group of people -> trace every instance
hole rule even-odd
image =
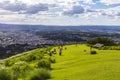
[[[59,46],[58,49],[60,57],[61,56],[63,52],[63,46]],[[52,55],[57,54],[57,50],[55,48],[54,50],[50,52],[50,56],[54,56]],[[64,49],[66,50],[68,48],[65,47]]]
[[[54,50],[50,52],[50,56],[54,56],[52,55],[56,54],[56,49],[54,49]]]

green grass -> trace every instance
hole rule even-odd
[[[38,78],[38,80],[45,80],[49,78],[50,78],[49,69],[51,68],[51,64],[50,59],[51,59],[49,55],[49,51],[47,50],[50,48],[40,48],[38,49],[37,49],[23,53],[16,55],[13,56],[2,60],[0,60],[0,74],[1,72],[0,76],[0,80],[36,80],[34,79]],[[3,72],[1,70],[2,69],[4,68],[5,73],[3,74],[2,74]],[[9,74],[9,72],[10,72],[14,74],[9,75],[5,75],[5,74]],[[26,77],[28,78],[29,76],[29,79],[26,79]],[[7,71],[9,70],[9,71],[8,73]],[[15,78],[17,79],[12,79]],[[31,76],[30,74],[31,72]],[[47,70],[49,71],[46,71]],[[11,78],[12,77],[14,78]]]
[[[15,74],[13,75],[17,76],[17,80],[25,80],[27,76],[28,77],[39,77],[37,73],[32,76],[33,75],[29,75],[29,72],[34,72],[34,70],[38,69],[42,69],[38,67],[38,62],[42,61],[40,60],[45,60],[53,62],[57,62],[56,63],[52,63],[51,67],[49,67],[47,67],[51,69],[52,67],[52,70],[50,70],[51,77],[52,78],[48,80],[120,80],[120,50],[102,50],[92,49],[94,50],[98,53],[97,54],[91,55],[90,52],[90,47],[89,47],[84,44],[79,44],[81,45],[67,45],[62,48],[64,49],[66,46],[67,50],[63,50],[62,57],[58,55],[59,50],[58,47],[53,47],[57,49],[57,54],[51,57],[48,55],[48,51],[44,48],[33,50],[22,54],[16,55],[6,59],[0,61],[0,69],[4,68],[13,72],[15,72]],[[45,64],[44,66],[48,65],[49,66],[49,64],[45,62]],[[47,72],[46,74],[48,74]]]
[[[53,70],[51,72],[52,78],[49,80],[120,80],[120,51],[118,50],[99,50],[93,49],[97,51],[97,54],[93,55],[90,54],[90,48],[85,45],[78,45],[76,48],[76,45],[69,45],[64,47],[67,47],[67,50],[63,50],[62,56],[59,56],[58,53],[54,56],[52,56],[56,58],[56,63],[51,65]],[[56,49],[58,50],[57,46]],[[86,50],[86,52],[83,51]]]

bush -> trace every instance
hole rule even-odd
[[[26,79],[27,80],[45,80],[50,78],[50,74],[48,70],[44,69],[35,69],[34,71],[30,72]]]
[[[30,65],[25,62],[18,62],[20,63],[15,63],[11,68],[14,72],[18,72],[23,73],[26,71],[31,69],[31,67],[29,66]]]
[[[13,73],[10,71],[5,69],[1,69],[0,72],[0,80],[15,80],[14,77]]]
[[[46,60],[47,59],[43,59],[41,60],[37,63],[37,67],[40,68],[50,69],[51,68],[51,64],[50,61]]]
[[[104,50],[120,50],[120,46],[105,46],[100,49]]]
[[[22,61],[20,62],[15,63],[12,67],[11,65],[10,69],[12,70],[16,76],[17,77],[23,78],[26,77],[28,71],[32,70],[33,68],[27,63]]]
[[[31,54],[30,54],[25,57],[25,61],[30,62],[36,60],[36,56]]]
[[[14,61],[10,60],[6,60],[4,63],[5,66],[12,66],[14,63]]]
[[[51,58],[49,59],[51,63],[56,63],[56,60],[53,58]]]
[[[93,54],[97,54],[97,52],[96,51],[92,51],[89,53]]]
[[[38,54],[40,53],[32,53],[28,54],[19,58],[21,59],[19,60],[29,62],[42,59],[43,55],[42,53]]]

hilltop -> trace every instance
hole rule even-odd
[[[63,55],[61,56],[56,55],[54,56],[56,59],[56,63],[52,65],[53,70],[51,72],[52,78],[49,80],[119,80],[120,78],[120,69],[119,71],[120,65],[119,66],[120,60],[120,53],[119,55],[120,51],[118,50],[102,50],[94,49],[92,50],[96,50],[97,54],[93,55],[90,54],[90,47],[87,46],[83,44],[84,45],[79,44],[81,45],[69,45],[63,46],[67,48],[68,49],[63,51]]]

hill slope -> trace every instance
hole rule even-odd
[[[120,63],[120,50],[99,50],[93,49],[96,50],[98,54],[94,55],[90,55],[90,47],[89,47],[84,44],[79,44],[81,45],[67,45],[62,48],[64,49],[61,57],[60,55],[59,57],[58,53],[59,51],[58,47],[53,47],[57,49],[57,54],[51,57],[51,59],[56,59],[56,63],[52,64],[51,68],[53,69],[51,70],[50,71],[51,75],[51,79],[48,80],[120,80]],[[30,51],[29,52],[14,56],[7,59],[3,60],[0,61],[0,68],[4,67],[6,71],[9,70],[15,72],[14,76],[15,74],[17,77],[17,79],[15,80],[26,80],[27,77],[31,77],[32,75],[29,76],[28,74],[29,72],[27,73],[24,71],[28,70],[33,73],[34,73],[34,69],[38,69],[42,67],[39,67],[35,66],[39,64],[37,63],[42,60],[49,61],[50,56],[49,58],[48,51],[51,49],[44,48],[40,48],[42,49],[38,49]],[[16,69],[17,69],[17,73],[16,74]],[[67,48],[66,50],[63,48]],[[22,72],[23,74],[20,73]],[[31,80],[30,78],[29,80]]]
[[[19,54],[16,55],[2,60],[0,60],[0,80],[37,80],[35,79],[40,80],[45,80],[49,78],[50,78],[49,70],[51,69],[51,60],[52,60],[48,54],[50,49],[52,48],[40,48],[38,49],[37,49],[27,52]]]
[[[56,58],[56,63],[52,65],[53,70],[51,71],[52,77],[50,80],[120,80],[120,69],[119,71],[120,67],[120,51],[118,50],[119,51],[111,50],[97,50],[97,53],[99,54],[93,55],[88,54],[90,53],[89,50],[90,48],[85,45],[77,45],[79,46],[74,45],[70,45],[68,46],[64,46],[67,47],[67,50],[64,50],[62,56],[55,55],[54,57]],[[86,51],[86,52],[84,51],[85,49]]]

